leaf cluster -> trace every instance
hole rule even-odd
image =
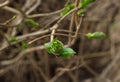
[[[63,47],[63,43],[57,39],[56,38],[52,40],[52,42],[45,43],[44,45],[48,53],[51,54],[58,56],[60,56],[66,58],[67,58],[75,54],[76,52],[71,48],[65,48]]]
[[[88,5],[96,0],[81,0],[83,1],[79,3],[78,8],[80,8],[80,10],[78,10],[77,15],[79,16],[86,12],[86,9],[90,6]],[[60,14],[62,17],[67,14],[67,13],[73,9],[74,9],[75,5],[75,3],[66,3],[65,6],[65,8],[62,13],[61,11],[61,14]]]

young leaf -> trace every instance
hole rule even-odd
[[[62,17],[68,13],[68,12],[74,8],[74,3],[67,3],[66,5],[65,3],[65,8],[60,14],[61,18]]]
[[[26,42],[22,42],[21,46],[22,50],[24,50],[28,48],[29,46]]]
[[[55,53],[55,52],[52,48],[52,43],[50,42],[46,43],[44,45],[48,53],[51,54]]]
[[[63,58],[67,58],[70,57],[76,53],[73,49],[69,48],[64,48],[62,52],[61,50],[60,56],[65,57]]]
[[[94,38],[97,39],[105,38],[107,36],[102,32],[96,32],[92,33],[89,33],[85,35],[90,39]]]
[[[65,4],[66,9],[70,10],[74,8],[75,4],[74,6],[74,3],[69,3]]]
[[[79,16],[80,16],[86,12],[86,9],[82,9],[78,11],[77,14]]]
[[[56,39],[53,39],[52,43],[51,47],[52,45],[52,47],[56,54],[57,53],[58,53],[62,51],[63,49],[63,43],[60,41]]]
[[[82,0],[82,1],[79,5],[79,7],[83,8],[87,8],[89,4],[95,1],[96,0]]]
[[[49,54],[53,54],[59,56],[63,56],[61,57],[67,58],[75,54],[76,53],[73,49],[69,48],[63,48],[63,43],[60,41],[56,39],[52,39],[54,40],[51,42],[45,43],[44,45],[46,49]]]
[[[59,54],[63,49],[63,43],[60,41],[56,39],[52,39],[54,40],[51,42],[45,43],[44,45],[46,49],[49,54],[52,54],[57,55],[55,54],[59,55]]]
[[[25,23],[30,26],[36,27],[40,26],[38,25],[40,24],[31,19],[25,19]]]
[[[11,42],[17,42],[18,41],[16,37],[12,36],[9,38],[10,43]]]
[[[12,18],[12,19],[16,19],[17,16],[15,14]]]
[[[61,18],[62,17],[67,14],[70,10],[64,9],[66,10],[63,10],[60,14]]]

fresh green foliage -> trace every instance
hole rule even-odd
[[[98,39],[105,38],[107,36],[102,32],[96,32],[92,33],[89,33],[85,35],[90,39],[94,39],[92,38]]]
[[[80,8],[87,8],[89,4],[95,1],[96,0],[82,0],[82,1],[79,5]]]
[[[55,38],[54,40],[53,38],[52,44],[53,45],[51,45],[55,52],[56,53],[60,53],[63,49],[63,43]]]
[[[48,53],[51,54],[55,52],[52,48],[52,43],[50,42],[46,43],[44,45]]]
[[[70,48],[64,48],[62,52],[61,51],[60,56],[65,57],[63,58],[67,58],[77,53],[72,49]]]
[[[58,55],[58,54],[62,49],[63,51],[63,46],[62,42],[56,39],[52,39],[54,40],[51,42],[45,43],[44,46],[45,46],[47,51],[49,54],[53,54]]]
[[[62,42],[56,39],[55,39],[51,42],[49,42],[44,44],[48,53],[51,54],[56,54],[56,55],[62,51],[63,50],[63,46]]]
[[[44,45],[46,49],[49,54],[53,54],[57,56],[61,56],[65,58],[67,58],[75,54],[75,51],[73,49],[69,48],[65,48],[63,47],[63,43],[57,39],[53,39],[53,41],[51,42],[45,43]]]
[[[25,42],[21,42],[21,49],[24,50],[28,48],[30,46]],[[18,39],[16,37],[12,36],[9,38],[10,43],[11,42],[18,42]]]
[[[66,5],[65,3],[65,8],[61,14],[60,14],[62,17],[68,13],[69,11],[73,9],[75,5],[73,4],[75,3],[67,3]]]
[[[37,27],[39,26],[39,23],[36,22],[32,19],[25,19],[25,23],[30,26]]]
[[[12,42],[17,42],[18,41],[16,37],[12,36],[10,36],[9,41]]]
[[[82,9],[78,11],[77,14],[79,16],[80,16],[86,12],[86,9]]]
[[[17,16],[15,14],[12,18],[12,19],[16,19]]]
[[[66,58],[67,58],[75,54],[76,53],[73,49],[69,48],[65,48],[63,47],[63,43],[57,39],[53,39],[53,41],[46,43],[44,45],[48,53],[51,54],[58,56],[60,56]],[[83,0],[81,1],[83,2],[79,3],[78,8],[81,8],[77,11],[77,15],[79,16],[86,12],[87,9],[90,3],[94,2],[96,0]],[[102,32],[95,32],[93,33],[89,33],[85,35],[87,37],[91,39],[94,38],[98,39],[99,38],[104,38],[106,35]],[[63,13],[62,11],[60,15],[63,17],[64,16],[73,9],[75,8],[75,4],[73,3],[69,3],[65,4],[65,10],[64,8]]]
[[[78,8],[82,8],[80,10],[79,9],[77,13],[78,15],[79,16],[84,13],[85,13],[87,8],[88,8],[89,4],[95,1],[96,0],[83,0],[81,1],[83,2],[79,3]],[[68,3],[66,5],[65,3],[65,8],[62,13],[61,11],[61,14],[60,14],[62,17],[67,14],[67,13],[73,9],[74,9],[75,5],[74,3]]]
[[[26,42],[22,42],[21,46],[22,50],[24,50],[28,48],[29,48],[29,46]]]

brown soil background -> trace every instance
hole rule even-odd
[[[22,40],[28,42],[38,37],[44,36],[46,34],[50,34],[50,32],[39,35],[39,34],[35,36],[30,36],[23,39],[22,36],[37,32],[42,30],[47,29],[55,24],[59,17],[59,13],[53,15],[41,17],[34,18],[34,20],[38,22],[41,25],[37,28],[34,28],[26,25],[24,21],[21,21],[23,16],[16,16],[18,17],[9,24],[14,25],[19,24],[19,26],[12,26],[12,28],[8,26],[2,25],[0,25],[0,33],[1,31],[0,38],[0,82],[120,82],[120,27],[120,0],[96,0],[88,10],[85,15],[80,31],[80,33],[84,33],[100,31],[106,33],[107,37],[104,39],[87,39],[87,38],[80,35],[75,43],[72,47],[77,53],[77,54],[70,58],[66,59],[59,57],[52,56],[47,54],[46,50],[42,49],[41,50],[41,45],[45,44],[44,43],[49,41],[49,37],[44,38],[37,41],[30,45],[30,49],[27,50],[29,51],[22,51],[20,46],[21,42],[16,43],[11,45],[9,45],[4,36],[7,38],[11,37],[9,36],[14,36]],[[26,14],[25,13],[30,10],[33,6],[38,4],[38,6],[33,9],[29,14],[42,13],[48,13],[59,10],[63,8],[64,8],[64,4],[66,3],[66,0],[10,0],[9,4],[5,6],[0,8],[0,23],[2,23],[11,18],[15,15],[15,14],[10,11],[9,12],[7,7],[10,7],[16,9],[22,13]],[[70,23],[70,19],[71,15],[67,17],[60,23],[60,29],[68,30]],[[63,36],[57,36],[65,45],[68,41],[68,38]],[[0,0],[0,4],[1,4],[5,1],[4,0]],[[26,1],[27,2],[27,6],[25,6]],[[63,33],[65,32],[60,32]]]

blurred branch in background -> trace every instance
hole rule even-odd
[[[29,0],[1,0],[0,3],[0,81],[3,82],[30,82],[79,82],[120,82],[120,77],[119,79],[120,74],[119,70],[120,66],[119,62],[120,58],[119,46],[120,42],[119,36],[120,30],[119,26],[120,11],[119,13],[120,5],[117,3],[120,3],[120,0],[115,0],[111,1],[105,0],[97,0],[93,3],[87,6],[86,13],[82,13],[79,17],[78,12],[79,10],[84,9],[82,6],[86,6],[86,0]],[[55,38],[60,40],[65,48],[70,46],[72,48],[76,51],[76,55],[74,55],[69,58],[65,58],[52,55],[47,53],[45,49],[44,44],[53,40]],[[106,34],[106,38],[102,39],[88,39],[86,35],[87,33],[91,33],[97,32],[103,32]],[[84,1],[83,5],[79,4]],[[89,0],[90,2],[94,0]]]

